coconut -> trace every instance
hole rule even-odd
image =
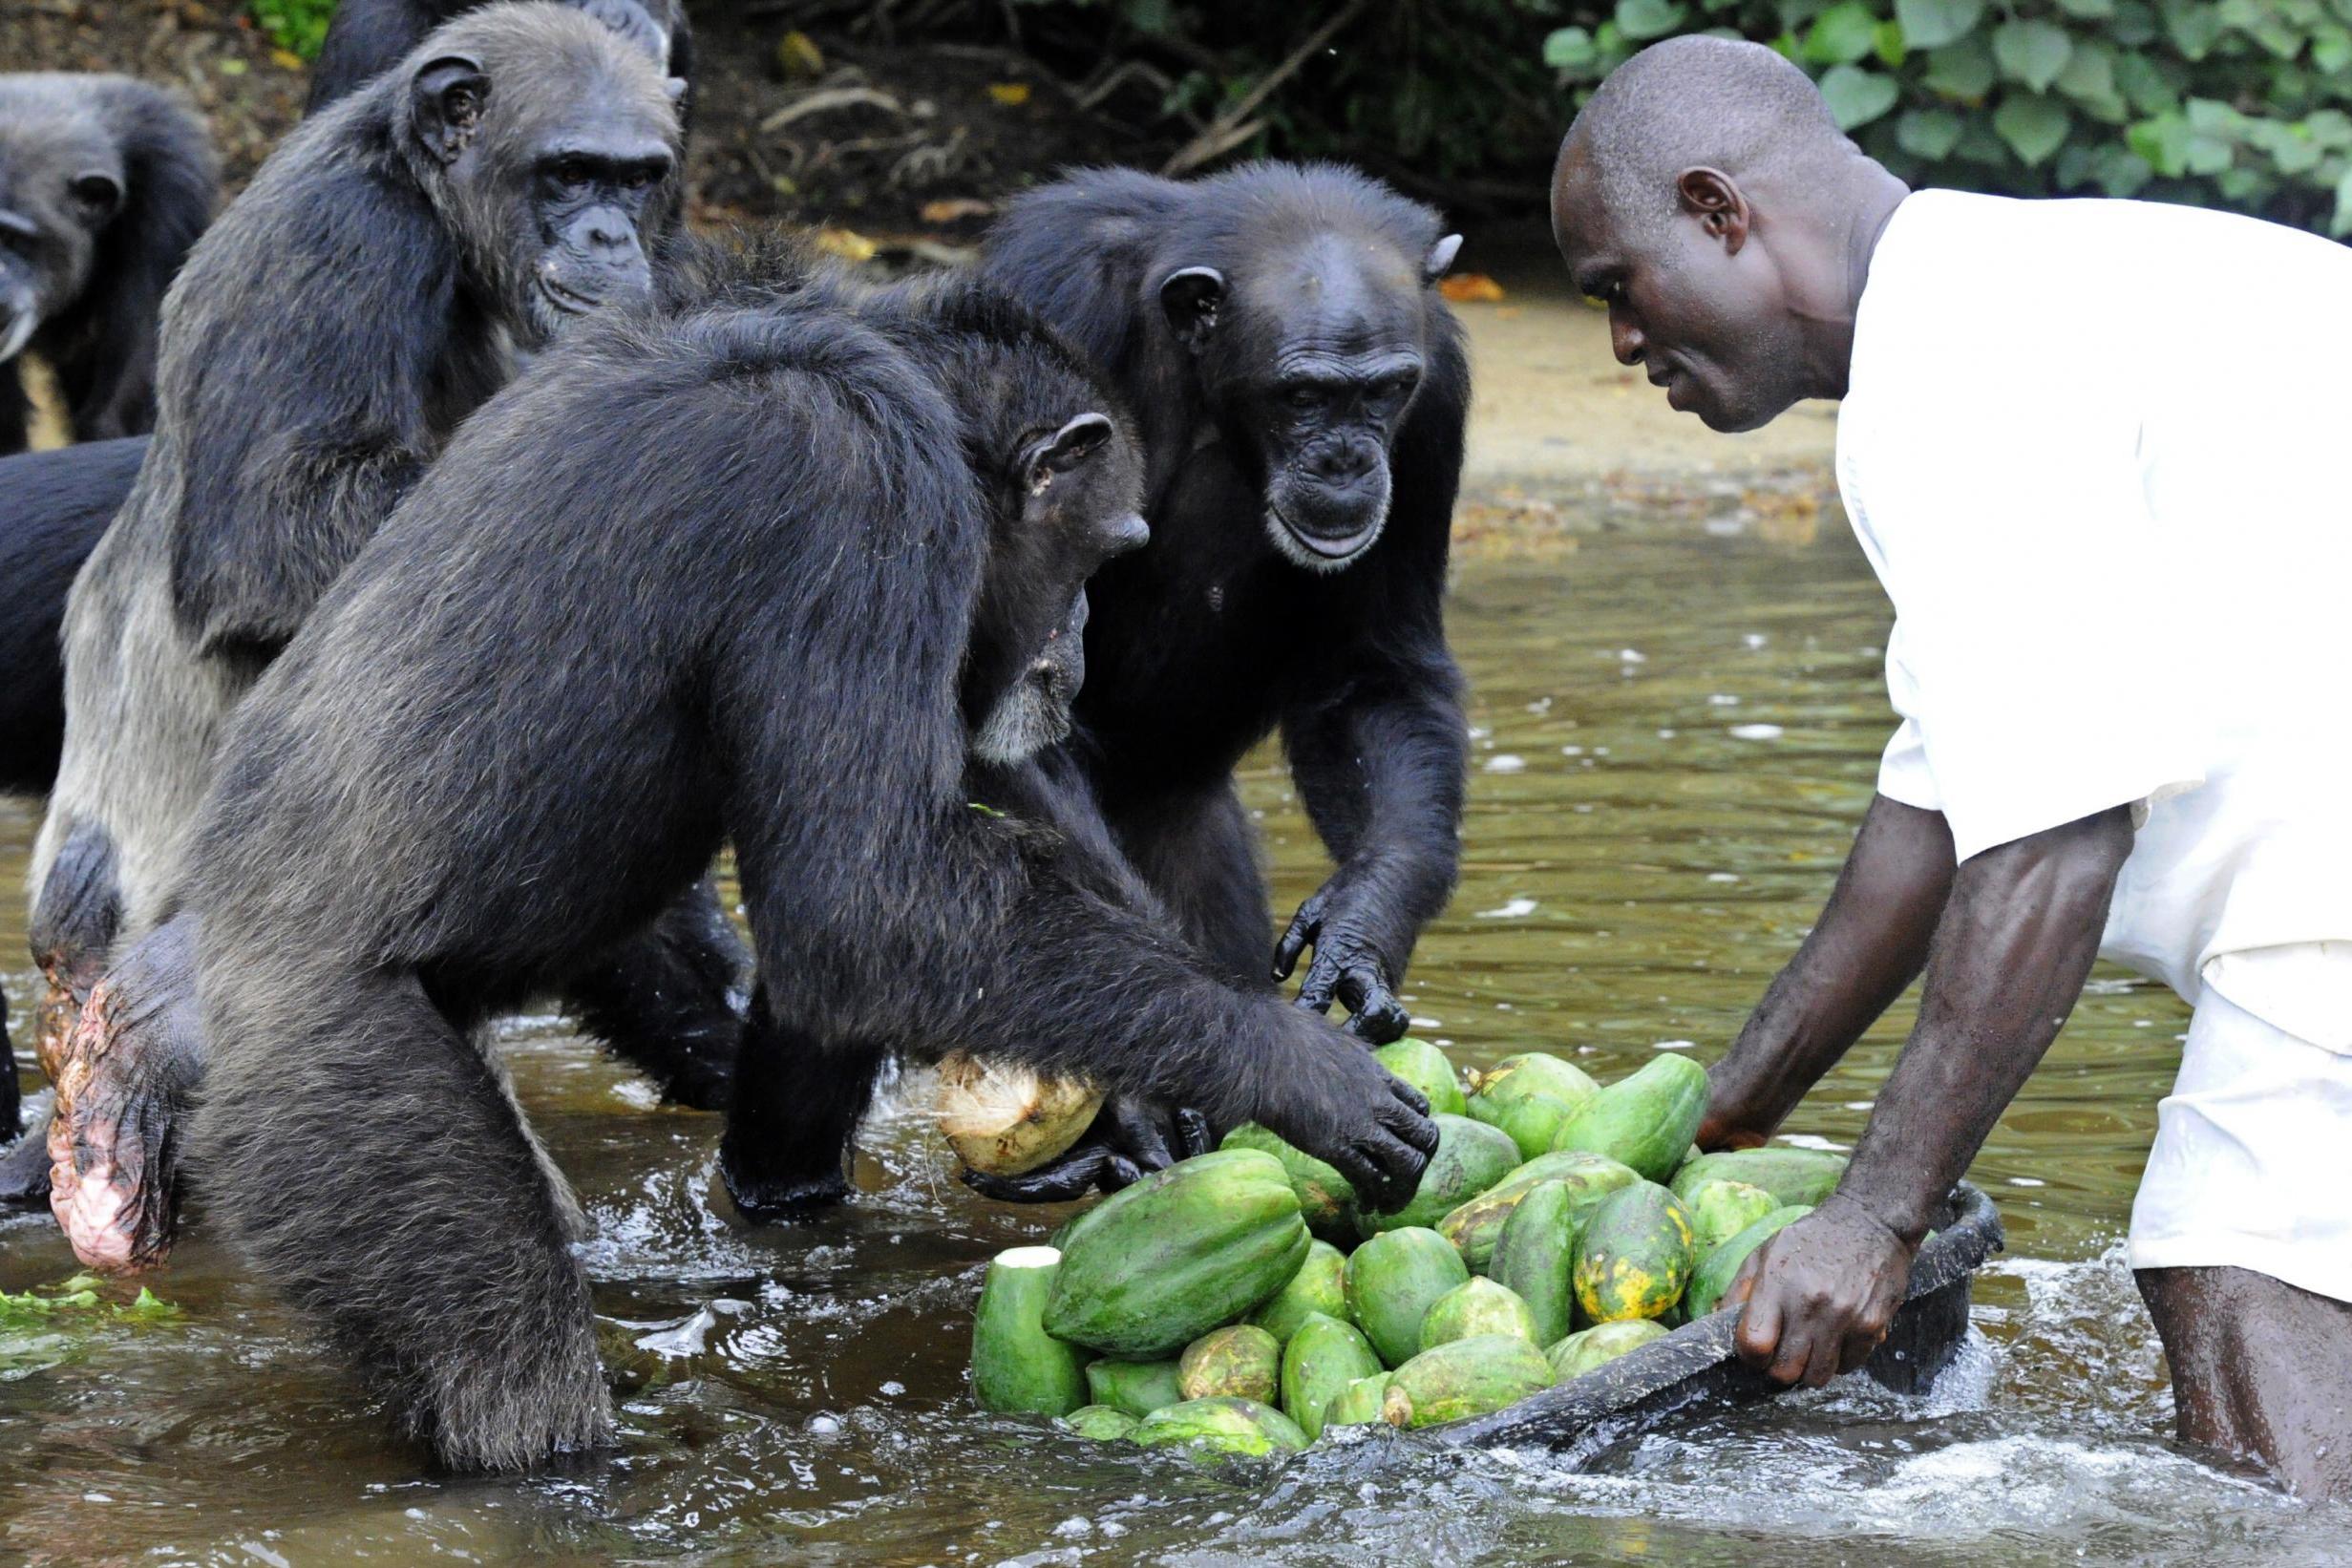
[[[980,1060],[958,1051],[940,1061],[937,1118],[943,1134],[968,1168],[989,1175],[1010,1176],[1030,1172],[1068,1151],[1090,1127],[1105,1097],[1099,1088],[1070,1077],[1045,1078],[1023,1066]]]

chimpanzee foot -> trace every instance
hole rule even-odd
[[[83,1264],[103,1272],[124,1272],[159,1265],[170,1250],[177,1213],[178,1122],[201,1068],[190,967],[191,933],[178,921],[144,938],[93,991],[67,1041],[55,1072],[56,1103],[48,1134],[52,1210]]]
[[[753,1224],[806,1222],[848,1200],[856,1189],[840,1169],[792,1177],[765,1172],[757,1175],[737,1169],[722,1147],[720,1175],[738,1212]]]

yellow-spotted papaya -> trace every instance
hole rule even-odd
[[[1679,1301],[1694,1271],[1693,1230],[1687,1212],[1667,1189],[1651,1181],[1610,1194],[1593,1212],[1579,1235],[1572,1276],[1579,1305],[1591,1324],[1661,1317]]]

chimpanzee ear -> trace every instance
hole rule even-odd
[[[1112,421],[1103,413],[1091,412],[1078,414],[1054,433],[1032,443],[1023,455],[1025,486],[1032,493],[1039,490],[1055,475],[1075,470],[1116,432]]]
[[[69,182],[70,196],[93,224],[103,223],[113,219],[121,208],[124,194],[121,182],[114,176],[102,171],[90,171],[75,176]]]
[[[1462,244],[1462,238],[1458,233],[1440,237],[1431,246],[1425,257],[1422,269],[1425,284],[1433,284],[1446,274],[1457,255]]]
[[[1177,338],[1189,348],[1198,350],[1214,328],[1226,285],[1223,275],[1214,267],[1198,266],[1181,269],[1171,274],[1160,286],[1159,295],[1165,316]]]
[[[474,140],[492,83],[477,60],[462,55],[445,55],[430,61],[418,70],[412,83],[413,117],[417,137],[429,153],[444,165],[454,162]]]
[[[673,102],[681,100],[687,93],[689,84],[685,77],[671,76],[665,79],[664,90],[668,98]]]

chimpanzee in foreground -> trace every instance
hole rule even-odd
[[[397,64],[437,28],[484,4],[486,0],[340,0],[311,71],[304,113],[313,116]],[[565,0],[647,50],[673,78],[688,82],[692,76],[691,31],[681,0]]]
[[[1430,211],[1346,168],[1257,163],[1187,183],[1119,169],[1079,173],[1019,198],[986,241],[982,271],[1090,353],[1137,413],[1145,447],[1148,546],[1107,566],[1095,583],[1071,752],[1125,853],[1218,972],[1238,986],[1265,987],[1270,915],[1253,831],[1231,776],[1241,755],[1279,724],[1301,798],[1339,868],[1299,910],[1273,954],[1276,980],[1315,948],[1298,1001],[1317,1012],[1341,1002],[1354,1032],[1377,1044],[1403,1033],[1409,1017],[1393,994],[1421,928],[1444,907],[1456,877],[1468,736],[1440,605],[1471,384],[1459,328],[1434,287],[1459,245]],[[771,1121],[796,1167],[761,1174],[774,1211],[791,1212],[846,1197],[846,1149],[865,1104],[842,1106],[791,1077],[768,1087]],[[1167,1161],[1163,1111],[1113,1103],[1097,1135],[1048,1169],[1021,1178],[966,1177],[990,1197],[1057,1200]],[[752,1185],[744,1172],[723,1161],[731,1187]]]
[[[511,375],[514,349],[537,350],[595,307],[649,300],[652,269],[638,239],[643,216],[665,205],[678,175],[673,87],[645,52],[574,8],[534,3],[477,9],[435,33],[398,68],[296,130],[197,248],[176,290],[162,351],[159,426],[128,503],[77,580],[65,618],[67,729],[62,764],[34,858],[32,942],[52,988],[40,1047],[59,1097],[51,1136],[53,1204],[79,1252],[96,1267],[154,1260],[168,1240],[174,1100],[193,1070],[192,1004],[145,985],[171,969],[168,949],[132,962],[123,955],[159,924],[180,872],[189,826],[213,773],[214,749],[235,705],[463,418]],[[584,1024],[689,1103],[720,1104],[731,1074],[740,949],[707,887],[563,993]],[[123,968],[91,995],[97,975],[119,958]]]
[[[197,1112],[197,1182],[244,1249],[371,1373],[401,1421],[455,1467],[519,1468],[611,1439],[577,1238],[583,1220],[473,1032],[479,1021],[643,927],[700,877],[723,836],[735,845],[760,978],[742,1049],[752,1056],[795,1042],[926,1054],[950,1045],[1270,1125],[1381,1199],[1409,1193],[1435,1138],[1422,1100],[1324,1020],[1218,982],[1173,931],[1118,901],[1122,870],[1052,824],[1069,808],[1029,758],[1061,735],[1083,667],[1084,581],[1106,557],[1140,542],[1138,455],[1107,389],[1025,310],[968,283],[947,281],[837,304],[798,269],[777,288],[761,256],[702,266],[701,303],[587,328],[472,419],[341,580],[241,710],[191,855],[185,907],[201,929],[199,993],[215,1061]]]
[[[163,295],[183,259],[211,218],[218,195],[218,163],[205,123],[179,93],[115,74],[0,74],[0,454],[141,434],[153,426],[158,313]]]

